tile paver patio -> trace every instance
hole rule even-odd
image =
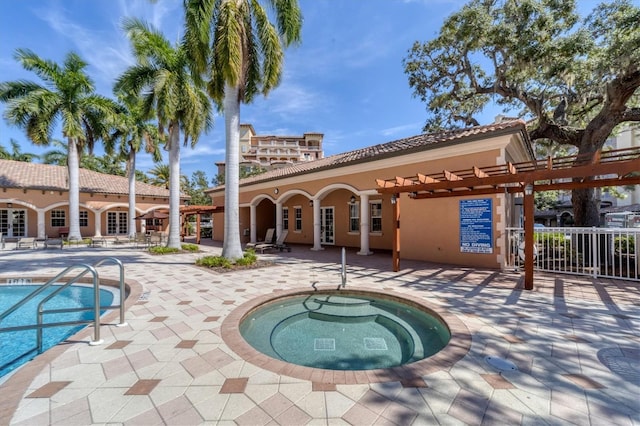
[[[33,360],[0,384],[0,425],[83,424],[243,424],[465,424],[640,425],[640,283],[536,274],[536,289],[530,293],[520,290],[518,273],[478,270],[402,260],[400,273],[391,272],[389,255],[361,256],[348,252],[348,287],[367,287],[423,300],[435,310],[455,315],[471,333],[471,348],[456,364],[410,378],[382,383],[368,383],[367,374],[349,372],[318,374],[305,381],[286,374],[295,370],[269,371],[236,354],[222,339],[221,326],[230,313],[249,300],[275,292],[310,286],[314,282],[336,285],[340,282],[338,249],[311,252],[308,247],[294,247],[293,252],[264,255],[276,265],[259,269],[219,273],[196,268],[192,262],[203,253],[153,257],[139,248],[119,247],[73,248],[56,251],[0,250],[0,283],[7,277],[54,275],[70,264],[93,263],[106,256],[115,256],[125,264],[126,278],[137,284],[137,292],[126,313],[126,327],[114,327],[117,319],[101,327],[103,345],[89,346],[89,330]],[[488,356],[509,360],[518,368],[514,371],[499,371],[486,362]],[[115,266],[99,266],[101,277],[118,278]],[[221,249],[213,243],[202,247],[207,253],[219,254]],[[351,378],[354,384],[335,384],[334,377]]]

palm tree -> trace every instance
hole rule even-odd
[[[52,61],[42,59],[30,50],[18,49],[15,56],[24,69],[34,72],[45,84],[22,80],[0,83],[0,101],[8,103],[4,115],[8,122],[24,128],[29,139],[37,145],[48,145],[54,128],[61,120],[63,136],[67,138],[69,188],[69,238],[81,238],[79,223],[79,156],[85,147],[91,151],[96,140],[101,138],[106,134],[115,112],[115,103],[105,97],[96,94],[94,84],[84,70],[87,65],[76,53],[68,53],[62,66]]]
[[[142,141],[146,152],[151,154],[154,161],[158,162],[162,160],[159,145],[160,138],[156,127],[149,122],[148,117],[142,114],[142,104],[140,98],[120,95],[121,109],[120,118],[115,131],[108,140],[106,147],[107,152],[113,152],[116,144],[119,140],[118,151],[120,156],[127,159],[126,174],[128,178],[129,194],[129,237],[134,239],[136,231],[135,219],[136,215],[136,153],[143,149]]]
[[[300,40],[302,21],[301,12],[297,0],[280,1],[274,0],[263,0],[274,12],[275,24],[270,21],[267,11],[259,0],[185,0],[185,14],[186,24],[184,40],[193,62],[194,70],[198,73],[209,72],[208,90],[211,97],[224,108],[226,141],[225,168],[225,214],[223,256],[230,259],[242,257],[239,222],[239,119],[241,102],[250,103],[256,94],[261,93],[265,95],[280,83],[285,47]]]
[[[148,174],[152,176],[149,181],[150,184],[163,187],[169,190],[170,176],[170,168],[168,164],[157,164],[154,168],[148,171]]]
[[[123,26],[131,42],[138,63],[126,70],[116,83],[115,90],[120,93],[142,97],[142,115],[146,116],[155,110],[157,117],[160,135],[164,135],[164,129],[168,129],[168,138],[166,144],[169,154],[170,180],[169,184],[170,198],[170,226],[167,247],[180,248],[180,131],[184,131],[183,142],[186,146],[190,138],[192,147],[196,144],[200,133],[209,129],[212,124],[211,104],[204,91],[200,80],[192,75],[189,68],[190,59],[182,45],[172,46],[161,33],[138,19],[126,19]]]
[[[22,152],[19,142],[11,138],[10,142],[12,149],[10,153],[4,146],[0,145],[0,159],[12,160],[16,161],[27,162],[31,162],[35,159],[39,158],[39,155],[31,153]]]

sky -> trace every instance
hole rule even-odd
[[[425,104],[413,96],[402,63],[414,41],[426,41],[436,36],[444,20],[464,5],[464,0],[298,0],[304,17],[301,44],[286,49],[282,83],[265,97],[258,96],[252,104],[241,106],[240,123],[251,123],[259,135],[301,135],[307,132],[324,133],[323,148],[326,156],[420,134],[427,118]],[[178,41],[182,33],[182,0],[159,0],[155,3],[147,0],[0,0],[0,81],[24,79],[40,82],[36,75],[23,69],[13,57],[17,48],[29,48],[42,58],[62,63],[68,51],[76,51],[89,65],[86,71],[94,81],[98,93],[112,98],[112,84],[126,68],[134,64],[129,42],[121,28],[123,17],[138,17],[159,28],[168,39]],[[213,129],[201,135],[195,148],[184,147],[181,152],[181,173],[190,177],[197,170],[204,171],[210,181],[217,173],[216,162],[224,161],[224,117],[216,114]],[[3,118],[0,122],[0,144],[10,150],[10,139],[18,140],[23,152],[40,154],[53,148],[40,148],[29,142],[22,130],[11,126]],[[137,168],[146,172],[155,165],[147,154],[140,154],[137,161]],[[500,110],[490,108],[478,119],[482,125],[492,122]],[[0,113],[4,113],[4,104],[0,104]]]

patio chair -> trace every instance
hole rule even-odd
[[[259,249],[262,254],[266,250],[277,249],[281,252],[284,250],[291,251],[291,247],[287,246],[285,242],[288,234],[288,230],[284,230],[281,234],[277,239],[275,243],[271,243],[259,244],[254,247],[257,252]]]
[[[62,248],[63,250],[64,242],[63,244],[63,239],[59,238],[46,238],[44,242],[44,247],[46,248],[59,246],[61,250]]]
[[[248,243],[245,245],[245,249],[250,248],[257,248],[258,245],[265,244],[269,244],[273,243],[273,241],[275,233],[275,228],[268,228],[266,232],[264,240],[253,243]]]
[[[25,248],[36,248],[37,246],[36,241],[34,237],[22,237],[24,238],[20,238],[16,244],[16,249]]]

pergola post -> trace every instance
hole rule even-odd
[[[525,275],[524,278],[524,286],[526,290],[533,290],[533,284],[534,252],[534,186],[530,183],[526,183],[524,189],[524,198],[523,202],[524,206],[524,258]]]
[[[393,209],[393,248],[392,246],[393,253],[392,257],[393,265],[393,271],[398,272],[400,268],[400,230],[399,232],[400,224],[400,209],[399,196],[396,194],[391,194],[391,202]]]

